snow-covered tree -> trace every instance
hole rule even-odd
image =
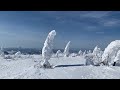
[[[78,55],[75,53],[71,53],[70,56],[72,57],[76,57]]]
[[[0,52],[3,52],[3,47],[1,45]]]
[[[90,50],[87,52],[92,53],[92,51]]]
[[[59,50],[56,52],[56,57],[59,57],[59,54],[63,53]]]
[[[96,56],[102,57],[103,51],[97,46],[96,46],[93,51],[93,55],[98,55]]]
[[[2,46],[1,47],[0,52],[0,56],[3,57],[5,57],[4,50]]]
[[[86,53],[87,54],[89,54],[88,50]]]
[[[100,65],[102,61],[102,51],[97,45],[94,49],[92,55],[93,53],[93,61],[94,65]]]
[[[12,55],[16,52],[12,50],[8,52],[11,56]]]
[[[15,53],[14,57],[16,58],[20,58],[21,56],[21,52],[19,51]]]
[[[86,49],[83,53],[83,56],[87,55],[86,54]]]
[[[120,49],[117,53],[117,54],[113,62],[114,62],[115,65],[116,62],[120,63]]]
[[[117,54],[120,49],[120,40],[117,40],[113,41],[106,47],[102,56],[102,61],[104,65],[112,65],[114,62],[114,60]]]
[[[85,64],[88,65],[94,65],[93,59],[93,55],[91,54],[87,54],[85,57],[86,61]]]
[[[94,54],[98,54],[101,50],[98,46],[98,45],[94,48],[93,53]]]
[[[78,53],[79,56],[82,56],[83,54],[84,53],[80,50]]]
[[[93,52],[90,50],[86,51],[85,50],[85,54],[91,54]]]
[[[69,55],[69,50],[71,41],[69,41],[66,46],[64,50],[64,57],[68,57]]]
[[[3,51],[0,56],[3,57],[5,57],[5,55]]]
[[[54,38],[56,35],[56,31],[54,30],[52,30],[48,35],[44,43],[44,45],[42,49],[42,54],[43,62],[41,62],[42,67],[47,68],[51,67],[50,63],[48,61],[51,57],[52,56],[53,42]]]
[[[88,49],[87,54],[92,53],[90,49],[89,51]]]
[[[102,50],[97,46],[96,46],[93,51],[93,53],[90,53],[86,54],[85,58],[86,60],[86,65],[91,65],[89,64],[93,65],[98,66],[101,64],[102,58]]]

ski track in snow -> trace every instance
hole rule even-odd
[[[106,66],[84,66],[85,62],[85,60],[84,58],[79,56],[75,57],[60,57],[59,59],[57,58],[52,58],[48,61],[52,64],[57,66],[53,69],[52,69],[34,68],[34,64],[35,65],[43,58],[39,55],[33,55],[33,58],[19,58],[15,60],[12,60],[8,61],[5,59],[0,58],[0,79],[120,79],[120,67],[118,66],[113,67],[113,66],[108,67]]]

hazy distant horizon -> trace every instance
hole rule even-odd
[[[22,48],[14,47],[9,47],[5,48],[2,49],[9,49],[11,50],[14,49],[20,49],[18,50],[23,49],[31,49],[42,50],[42,48],[26,48],[20,47]],[[92,48],[71,48],[69,49],[74,51],[75,50],[79,51],[80,50],[84,51],[85,50],[93,50],[95,48],[90,49]],[[53,48],[53,50],[64,50],[64,48]],[[103,50],[103,49],[102,48],[102,50]]]
[[[42,54],[42,48],[20,48],[22,49],[16,48],[4,48],[3,50],[4,52],[8,52],[15,51],[14,53],[19,51],[24,54]],[[93,51],[93,49],[80,49],[76,49],[70,48],[69,52],[72,53],[78,53],[80,51],[78,50],[82,50],[84,52],[86,50],[86,51],[90,50]],[[59,50],[62,50],[60,51],[64,52],[64,49],[53,49],[54,54],[55,53]]]

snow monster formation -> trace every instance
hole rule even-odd
[[[113,41],[106,47],[102,56],[102,63],[105,65],[109,65],[107,66],[112,65],[114,65],[115,60],[116,61],[115,57],[118,58],[116,57],[118,52],[118,56],[119,55],[118,51],[120,50],[120,40],[116,40],[114,41]]]
[[[93,53],[93,59],[94,65],[95,65],[99,66],[101,64],[103,51],[97,46],[94,48],[92,55]]]
[[[58,58],[59,56],[59,54],[63,53],[59,50],[57,51],[55,56]]]
[[[82,50],[81,49],[78,53],[78,56],[82,56],[83,54]]]
[[[68,57],[69,55],[69,50],[71,41],[69,41],[66,45],[65,49],[64,50],[64,57]]]
[[[93,53],[90,53],[86,54],[85,58],[86,60],[86,65],[89,65],[100,66],[102,57],[102,50],[97,46],[96,46],[93,51]]]
[[[56,35],[56,31],[54,30],[52,30],[48,35],[44,43],[44,45],[42,49],[42,54],[43,62],[41,62],[41,66],[45,68],[50,68],[51,66],[49,62],[48,61],[51,57],[52,56],[53,42],[54,38]]]
[[[113,66],[118,65],[116,64],[120,65],[120,49],[117,53],[116,57],[115,57]]]
[[[86,50],[83,52],[83,56],[85,56],[87,52]]]
[[[1,45],[0,51],[0,55],[1,57],[5,57],[4,50],[2,46]]]
[[[14,57],[19,58],[21,57],[21,52],[19,51],[15,53]]]

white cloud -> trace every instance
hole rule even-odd
[[[83,17],[98,18],[101,18],[107,16],[108,16],[111,11],[90,11],[88,12],[84,12],[86,13],[79,15]]]
[[[95,32],[99,30],[100,29],[96,26],[87,26],[83,28],[85,30],[91,32]]]
[[[99,22],[102,26],[119,26],[120,24],[120,20],[112,18],[110,19],[104,19]]]
[[[12,36],[13,37],[16,36],[16,34],[12,32],[11,34],[9,31],[5,31],[5,29],[0,30],[0,34],[1,36]],[[0,28],[1,29],[1,28]],[[3,30],[4,30],[4,31]]]
[[[99,32],[101,31],[97,32],[95,33],[97,34],[104,34],[104,32]]]
[[[56,16],[56,20],[59,20],[63,17],[60,16]]]
[[[95,26],[89,26],[86,28],[91,29],[95,29],[97,27]]]
[[[103,23],[105,27],[106,26],[118,26],[116,25],[120,24],[120,20],[110,20],[112,21],[107,21]]]

